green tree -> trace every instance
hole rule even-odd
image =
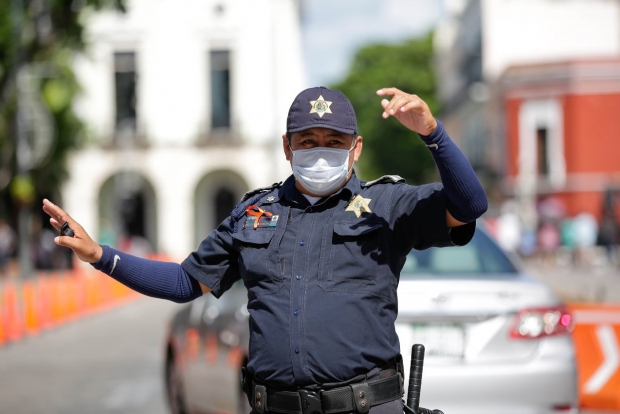
[[[2,0],[0,4],[0,216],[7,216],[14,222],[17,208],[31,204],[42,197],[56,196],[63,180],[67,178],[66,158],[69,151],[78,146],[83,135],[83,126],[76,116],[72,108],[73,99],[80,90],[71,66],[74,53],[85,50],[84,26],[80,18],[81,13],[109,9],[124,11],[124,0]],[[29,137],[38,136],[38,148],[44,147],[42,153],[25,173],[18,174],[17,150],[16,111],[18,101],[21,108],[26,107],[22,114],[23,123]],[[48,136],[42,143],[41,136]]]
[[[351,100],[357,115],[359,133],[364,139],[364,150],[357,169],[360,176],[370,180],[386,174],[397,174],[405,178],[409,184],[418,184],[428,181],[436,172],[434,162],[426,147],[416,134],[404,128],[393,116],[386,120],[382,118],[381,98],[376,95],[375,91],[383,87],[395,87],[406,92],[418,95],[428,104],[434,115],[440,110],[435,96],[436,80],[432,66],[433,53],[432,46],[432,33],[423,37],[405,41],[399,44],[374,44],[363,47],[356,53],[348,75],[342,82],[332,87],[341,90]]]

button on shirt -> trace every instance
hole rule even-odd
[[[446,224],[446,197],[441,184],[410,186],[403,183],[386,183],[367,186],[354,175],[342,189],[312,205],[297,189],[292,176],[280,187],[247,200],[235,210],[244,212],[247,205],[254,204],[278,217],[277,225],[253,227],[245,214],[223,221],[182,264],[187,273],[212,289],[212,293],[218,298],[240,277],[247,288],[250,336],[248,371],[257,378],[273,386],[289,387],[341,382],[392,362],[399,354],[399,344],[394,325],[398,309],[396,292],[400,272],[410,249],[453,245],[450,232]],[[362,212],[360,216],[346,208],[357,194],[369,200],[369,212]],[[475,222],[457,229],[468,233],[467,242],[473,233]]]

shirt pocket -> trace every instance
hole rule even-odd
[[[282,272],[278,271],[278,267],[274,260],[273,249],[275,228],[243,229],[232,235],[239,252],[239,257],[238,261],[240,274],[249,292],[250,297],[257,297],[265,294],[277,292],[281,287],[283,283]]]
[[[383,296],[382,287],[377,284],[381,262],[385,257],[386,252],[382,252],[381,236],[384,225],[381,221],[369,220],[362,221],[335,221],[332,228],[327,229],[324,238],[324,248],[321,257],[319,269],[319,286],[326,291],[334,291],[360,293],[369,293],[374,295]]]

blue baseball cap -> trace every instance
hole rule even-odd
[[[355,112],[352,105],[348,99],[341,91],[329,89],[322,86],[307,89],[298,94],[291,106],[288,113],[287,122],[287,132],[292,133],[318,127],[332,129],[346,134],[357,135],[357,124]]]

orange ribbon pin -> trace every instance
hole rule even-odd
[[[247,214],[255,217],[253,228],[256,229],[259,223],[260,218],[264,216],[269,218],[273,216],[273,213],[272,213],[254,205],[249,205],[246,209]]]

